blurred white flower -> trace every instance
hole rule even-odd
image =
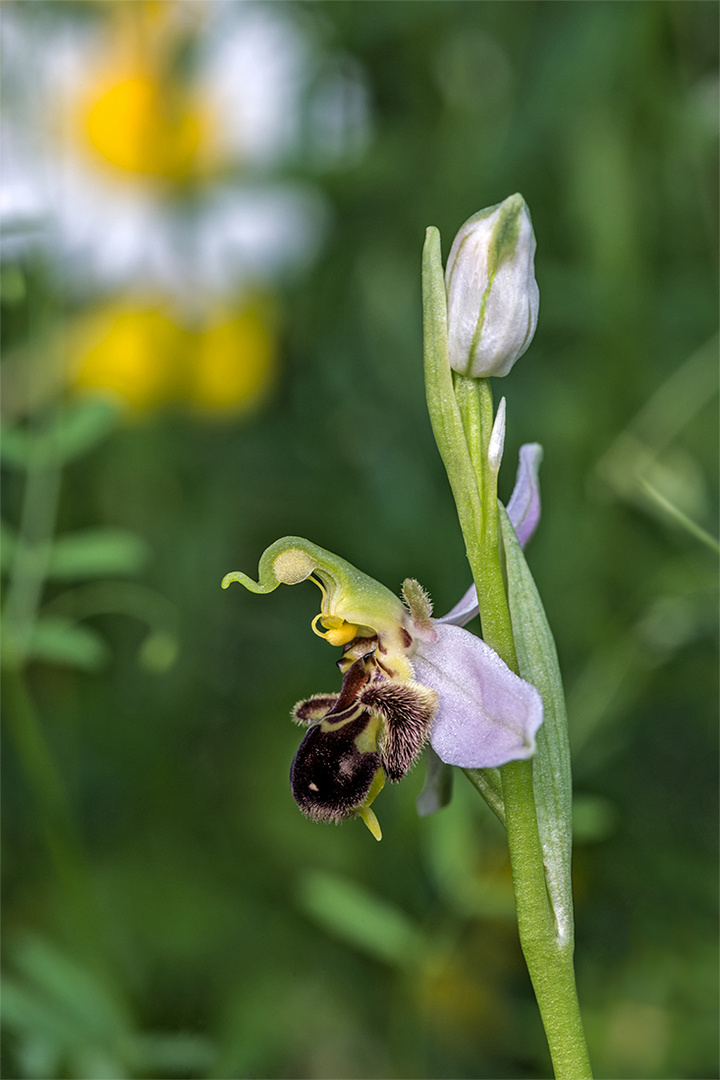
[[[314,107],[310,134],[303,118],[303,100],[317,80],[319,57],[284,5],[136,0],[133,4],[102,4],[41,11],[30,5],[6,10],[2,26],[6,118],[3,128],[3,180],[0,198],[6,229],[43,225],[45,242],[80,287],[114,289],[140,280],[194,300],[205,291],[232,293],[248,281],[255,287],[307,264],[317,253],[328,218],[328,208],[317,187],[280,177],[280,167],[314,145],[338,144],[343,132],[357,145],[367,103],[361,91],[346,94],[347,124],[342,123],[342,94],[333,115]]]
[[[330,214],[318,185],[288,177],[299,163],[325,169],[362,151],[369,132],[367,99],[360,70],[343,56],[320,51],[286,5],[244,2],[206,4],[195,0],[107,1],[80,5],[13,5],[3,13],[3,169],[0,198],[7,259],[37,245],[60,271],[65,290],[85,305],[52,353],[65,356],[56,371],[75,388],[110,391],[134,409],[149,409],[168,401],[188,402],[205,412],[243,412],[262,399],[275,380],[277,347],[271,295],[276,282],[308,265],[318,253]],[[49,359],[39,358],[33,379],[50,393],[59,377],[48,372]],[[32,368],[17,364],[26,383]],[[328,90],[335,102],[327,109]]]

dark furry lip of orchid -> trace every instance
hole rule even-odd
[[[224,576],[223,589],[236,580],[252,592],[267,594],[280,585],[312,580],[322,591],[321,609],[312,622],[313,631],[344,651],[338,665],[344,676],[340,693],[319,694],[295,704],[294,721],[307,728],[290,770],[291,791],[302,813],[314,821],[335,822],[359,815],[376,838],[381,839],[381,829],[371,805],[386,781],[397,782],[407,775],[428,742],[443,763],[468,768],[490,768],[535,754],[535,735],[543,720],[543,705],[539,690],[512,672],[487,644],[463,627],[478,612],[474,585],[446,617],[434,620],[429,597],[415,579],[404,581],[401,598],[344,560],[302,538],[289,536],[276,541],[261,555],[257,582],[238,570]],[[540,510],[537,475],[542,450],[533,443],[522,448],[516,486],[507,509],[521,544],[526,543],[538,523]]]

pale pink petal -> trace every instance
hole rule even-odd
[[[497,767],[512,760],[531,757],[535,751],[535,735],[543,720],[542,700],[537,689],[514,674],[491,648],[468,631],[453,625],[436,624],[438,635],[435,643],[421,643],[412,661],[416,680],[438,692],[439,708],[430,733],[430,744],[444,763],[470,768]]]

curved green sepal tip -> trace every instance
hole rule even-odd
[[[264,594],[274,591],[280,583],[295,584],[307,579],[325,561],[324,556],[332,562],[335,557],[300,537],[289,536],[280,539],[269,546],[261,556],[258,569],[258,582],[241,571],[236,571],[226,574],[221,583],[223,588],[227,588],[231,582],[237,581],[253,592]]]
[[[254,581],[241,571],[234,571],[225,575],[220,585],[224,589],[228,588],[232,582],[236,581],[243,585],[249,590],[254,592],[263,594],[273,591],[278,586],[279,582],[265,584]]]

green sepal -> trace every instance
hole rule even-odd
[[[506,824],[502,782],[499,768],[472,769],[467,768],[463,771],[473,785],[486,802],[503,826]]]
[[[387,643],[403,652],[402,627],[409,622],[409,615],[401,600],[388,589],[341,558],[300,537],[288,536],[278,540],[267,548],[260,558],[257,582],[241,571],[230,572],[222,579],[222,587],[227,588],[233,581],[237,581],[253,592],[261,594],[272,592],[281,584],[296,584],[311,578],[320,585],[323,593],[321,614],[326,626],[339,628],[340,623],[356,627],[359,633],[370,631],[389,639]],[[331,639],[331,643],[338,644],[342,642]]]
[[[555,917],[559,944],[571,944],[573,939],[573,912],[571,874],[572,834],[572,783],[567,718],[562,682],[554,639],[535,583],[505,508],[499,504],[499,517],[507,578],[509,605],[520,675],[538,688],[543,700],[544,720],[537,734],[537,752],[533,762],[533,784],[548,892]]]
[[[426,777],[424,785],[416,800],[416,806],[419,817],[430,816],[451,803],[453,783],[453,766],[445,765],[429,744],[425,747],[424,754],[426,769]]]
[[[422,261],[423,330],[425,384],[428,409],[434,436],[449,478],[466,544],[480,531],[480,498],[456,395],[448,355],[447,318],[447,298],[440,246],[440,233],[432,226],[427,229]],[[473,564],[472,552],[468,551],[472,568]]]

